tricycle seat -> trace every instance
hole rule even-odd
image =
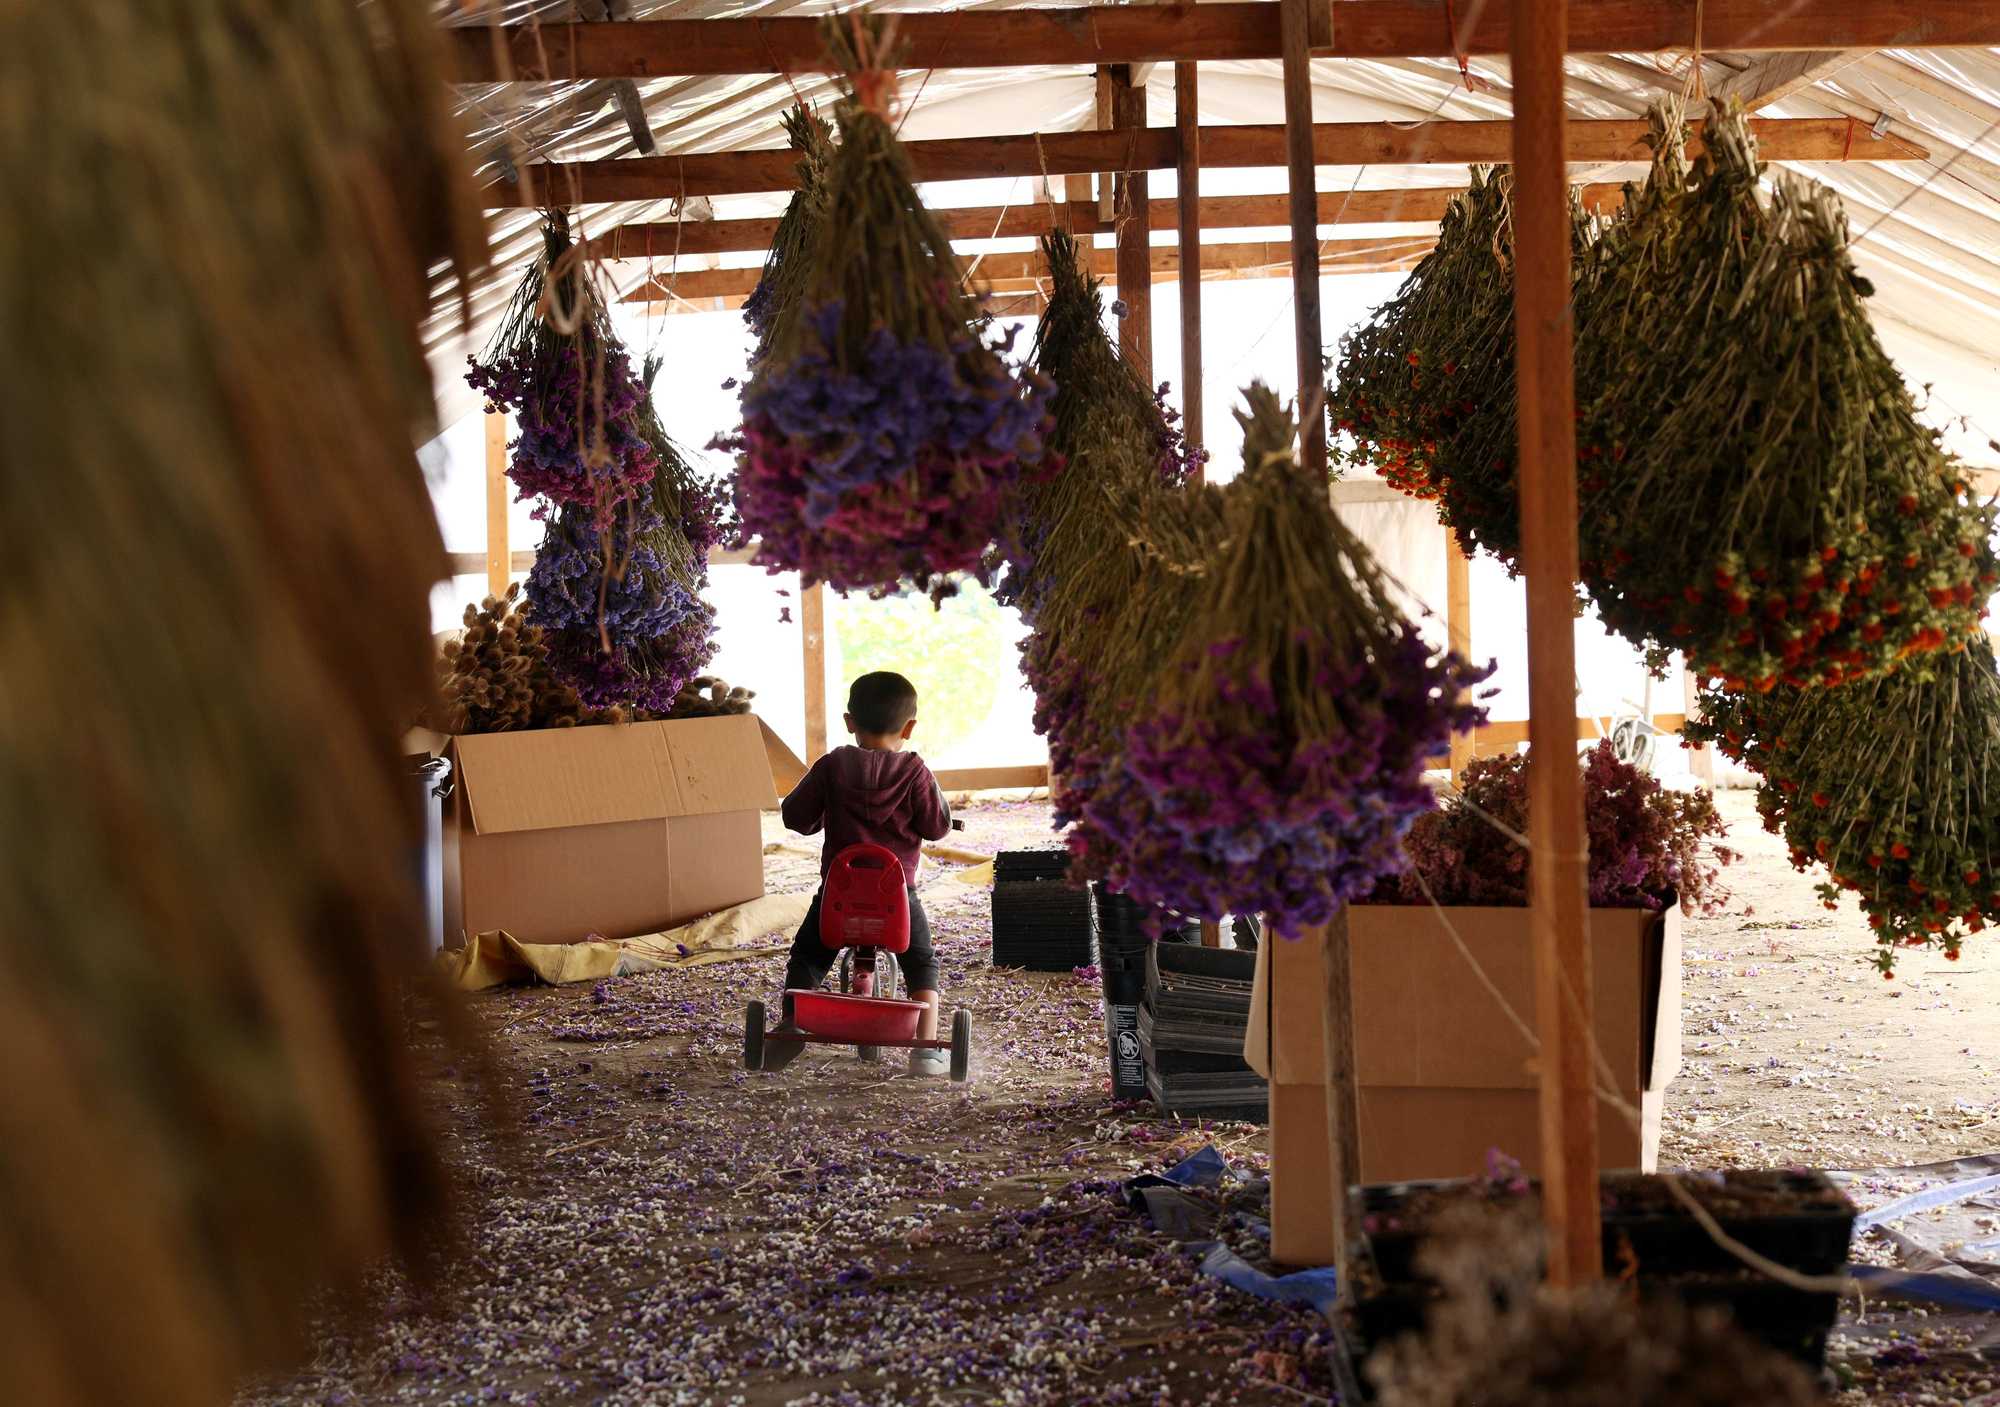
[[[821,899],[818,940],[827,948],[871,947],[897,954],[907,951],[911,939],[907,882],[900,862],[893,852],[879,845],[864,843],[847,847],[836,856],[826,876]]]

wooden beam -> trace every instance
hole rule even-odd
[[[625,302],[659,302],[674,297],[691,299],[748,294],[761,276],[760,267],[682,271],[670,281],[661,276],[646,281],[622,297]],[[1324,249],[1330,271],[1391,271],[1408,266],[1434,246],[1435,236],[1424,235],[1368,240],[1329,241]],[[1199,245],[1204,278],[1250,273],[1272,277],[1284,276],[1291,265],[1291,246],[1272,242]],[[1039,250],[960,257],[961,268],[969,268],[976,256],[975,284],[1011,291],[1008,286],[1046,278],[1046,266]],[[1179,276],[1180,250],[1175,246],[1149,246],[1143,251],[1155,279]],[[1084,249],[1091,271],[1101,276],[1118,273],[1118,250]]]
[[[903,143],[918,180],[924,182],[1088,173],[1127,168],[1168,169],[1177,165],[1179,144],[1174,129],[1145,127],[1133,132],[1060,132],[923,140]],[[786,148],[689,153],[530,165],[533,192],[575,191],[575,203],[625,202],[784,191],[797,187],[796,154]],[[1510,123],[1502,119],[1404,125],[1388,122],[1319,123],[1311,128],[1313,162],[1329,166],[1504,163],[1511,159]],[[1927,159],[1927,148],[1896,134],[1876,138],[1867,128],[1837,119],[1751,119],[1762,158],[1775,161],[1913,161]],[[1204,126],[1200,131],[1204,167],[1279,167],[1288,162],[1282,125]],[[1583,120],[1569,124],[1569,155],[1580,163],[1644,162],[1650,159],[1643,119]],[[520,208],[537,204],[519,182],[499,180],[481,192],[487,208]]]
[[[503,597],[511,580],[512,564],[508,545],[509,523],[510,482],[507,477],[508,419],[504,412],[487,412],[485,423],[486,552],[485,563],[489,594]]]
[[[1470,586],[1470,563],[1454,531],[1446,529],[1446,623],[1449,647],[1461,657],[1469,660],[1472,656],[1472,600]],[[1453,733],[1450,745],[1450,772],[1455,782],[1474,756],[1475,739],[1468,733]]]
[[[1176,172],[1177,193],[1173,204],[1179,247],[1187,253],[1179,267],[1182,430],[1190,446],[1199,447],[1205,443],[1203,413],[1201,249],[1200,232],[1204,210],[1199,194],[1200,148],[1198,66],[1191,61],[1175,65],[1175,106],[1179,156]],[[1155,208],[1168,202],[1149,202],[1149,225]]]
[[[909,69],[1060,66],[1280,58],[1280,4],[1239,0],[1229,3],[905,13],[897,17],[903,64]],[[1600,0],[1580,8],[1567,46],[1576,53],[1731,52],[1864,48],[2000,46],[2000,12],[1987,0],[1800,0],[1778,7],[1765,0]],[[498,46],[485,25],[452,26],[443,32],[453,71],[461,83],[809,72],[827,70],[819,21],[811,18],[739,18],[502,26]],[[1369,59],[1466,55],[1505,55],[1512,49],[1506,4],[1461,5],[1455,42],[1435,0],[1334,0],[1331,42],[1314,50],[1324,57]]]
[[[1574,593],[1578,555],[1572,330],[1570,319],[1570,221],[1567,207],[1563,64],[1568,0],[1513,0],[1514,159],[1513,164],[1522,565],[1526,581],[1530,703],[1529,823],[1531,876],[1530,930],[1535,956],[1543,1175],[1542,1205],[1549,1242],[1547,1275],[1558,1288],[1578,1288],[1602,1277],[1590,952],[1587,931],[1587,844],[1573,731],[1575,712]]]
[[[625,224],[589,242],[589,253],[596,259],[668,260],[677,246],[682,257],[730,252],[764,252],[770,247],[778,222],[776,216],[686,223],[677,231],[673,221]],[[1318,224],[1432,224],[1441,219],[1450,201],[1463,187],[1440,187],[1325,192],[1318,194]],[[1049,206],[1038,203],[1000,206],[934,207],[931,212],[953,240],[1041,237],[1053,223]],[[1196,205],[1197,228],[1210,230],[1288,227],[1290,218],[1287,195],[1201,197]],[[1180,230],[1183,207],[1178,198],[1149,200],[1146,213],[1151,231]],[[1113,233],[1113,226],[1098,224],[1087,202],[1067,215],[1064,227],[1077,236]],[[1581,187],[1584,200],[1594,210],[1614,208],[1620,199],[1620,184],[1602,183]]]
[[[1117,322],[1121,357],[1150,386],[1152,382],[1152,275],[1149,248],[1149,175],[1145,169],[1126,168],[1118,172],[1116,186],[1116,296],[1126,312]],[[1121,136],[1133,136],[1146,129],[1146,89],[1133,83],[1130,69],[1122,66],[1110,71],[1113,129]]]
[[[1827,51],[1796,51],[1771,54],[1709,90],[1710,103],[1721,105],[1733,97],[1739,100],[1746,111],[1752,112],[1789,97],[1869,55],[1868,49],[1844,49]]]
[[[804,707],[807,755],[804,759],[809,765],[827,753],[829,741],[825,636],[825,588],[823,583],[816,583],[802,590],[800,619],[802,628]]]
[[[1095,71],[1094,132],[1109,132],[1117,128],[1116,107],[1112,79],[1112,67],[1100,64]],[[1107,169],[1096,174],[1095,212],[1099,224],[1108,229],[1113,225],[1115,218],[1114,182],[1111,171]]]
[[[994,790],[1034,789],[1047,787],[1049,783],[1049,769],[1046,763],[982,768],[946,769],[936,772],[936,779],[941,789],[949,793]]]
[[[1696,780],[1712,788],[1715,780],[1714,752],[1712,745],[1705,743],[1689,748],[1690,771]],[[1683,659],[1683,690],[1685,718],[1697,717],[1699,697],[1694,674]]]

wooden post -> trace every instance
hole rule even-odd
[[[1446,622],[1450,648],[1461,657],[1469,660],[1472,655],[1472,611],[1468,560],[1454,531],[1447,527],[1446,583],[1447,587]],[[1453,780],[1457,781],[1475,754],[1475,742],[1473,732],[1452,734],[1450,749],[1450,767]]]
[[[1200,218],[1199,182],[1200,156],[1198,81],[1197,65],[1191,61],[1174,65],[1176,120],[1180,149],[1176,172],[1179,263],[1180,328],[1183,430],[1190,447],[1204,445],[1203,401]]]
[[[1280,15],[1296,344],[1300,382],[1300,469],[1314,484],[1326,484],[1327,446],[1321,384],[1321,332],[1315,174],[1309,58],[1312,0],[1281,0]],[[1350,1255],[1352,1232],[1348,1194],[1358,1163],[1358,1097],[1353,1046],[1351,979],[1346,915],[1342,913],[1317,931],[1306,930],[1296,940],[1320,945],[1323,958],[1323,1055],[1336,1283],[1343,1298],[1351,1292]],[[1273,931],[1265,942],[1284,941]]]
[[[1116,106],[1113,87],[1113,72],[1110,66],[1099,65],[1095,71],[1095,124],[1093,130],[1101,132],[1111,130],[1116,126]],[[1114,217],[1113,172],[1105,171],[1096,175],[1096,214],[1100,224],[1109,225]]]
[[[509,481],[506,475],[508,436],[507,415],[503,412],[488,412],[485,423],[486,471],[486,566],[489,595],[504,596],[511,579],[511,554],[509,544]]]
[[[1300,466],[1305,473],[1324,480],[1327,469],[1327,442],[1323,386],[1316,181],[1309,51],[1311,0],[1281,0],[1281,30],[1295,330],[1299,381]]]
[[[1126,310],[1119,322],[1119,344],[1122,357],[1150,385],[1152,381],[1151,272],[1148,171],[1127,169],[1118,174],[1116,211],[1117,296]],[[1110,71],[1113,127],[1122,132],[1146,127],[1146,95],[1144,87],[1133,84],[1129,66],[1119,66]]]
[[[825,642],[825,586],[821,583],[815,583],[803,590],[801,601],[806,745],[805,761],[809,765],[828,752],[827,676]]]
[[[1690,747],[1690,769],[1696,780],[1712,788],[1715,782],[1714,748],[1708,744]],[[1691,722],[1697,718],[1699,697],[1693,670],[1684,656],[1683,660],[1684,702],[1683,714],[1686,721]]]
[[[1592,1049],[1592,989],[1587,927],[1587,851],[1576,743],[1573,593],[1578,558],[1569,224],[1567,207],[1563,52],[1567,26],[1567,0],[1513,0],[1514,204],[1522,565],[1526,580],[1530,710],[1530,790],[1531,928],[1536,972],[1544,1215],[1549,1239],[1548,1278],[1560,1288],[1595,1282],[1602,1274],[1596,1095]]]
[[[1182,430],[1191,449],[1203,444],[1203,381],[1201,346],[1201,261],[1199,183],[1199,114],[1197,64],[1182,61],[1174,67],[1176,127],[1180,145],[1176,174],[1176,212],[1180,259],[1179,264]],[[1207,919],[1200,924],[1202,945],[1215,949],[1221,946],[1220,923]]]

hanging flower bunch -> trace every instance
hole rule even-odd
[[[1737,856],[1721,843],[1728,830],[1707,790],[1669,791],[1647,772],[1619,758],[1609,740],[1601,741],[1582,761],[1583,800],[1589,857],[1588,890],[1592,907],[1660,910],[1673,901],[1687,914],[1718,913],[1728,896],[1719,872]],[[1514,838],[1528,831],[1527,753],[1473,760],[1441,807],[1418,818],[1403,841],[1410,869],[1382,883],[1369,902],[1474,906],[1525,906],[1528,902],[1529,851]]]
[[[743,429],[724,445],[738,452],[736,502],[744,533],[759,540],[756,562],[846,590],[892,591],[907,582],[928,590],[955,572],[987,573],[986,554],[1010,494],[1044,459],[1049,391],[1040,378],[1006,363],[1011,338],[990,342],[975,301],[964,292],[948,238],[918,198],[888,113],[894,77],[886,45],[893,23],[849,12],[826,21],[832,58],[847,74],[848,92],[835,111],[841,139],[824,173],[825,203],[793,320],[774,324],[770,345],[743,390]]]
[[[778,223],[759,282],[743,306],[743,317],[758,340],[752,363],[761,362],[773,341],[785,330],[798,308],[813,249],[820,238],[826,203],[826,172],[834,152],[831,130],[814,110],[801,101],[781,119],[793,149],[798,152],[798,187]]]
[[[1333,511],[1323,483],[1306,482],[1295,463],[1293,419],[1266,387],[1252,386],[1245,415],[1245,470],[1227,489],[1215,572],[1197,587],[1193,616],[1144,689],[1131,691],[1134,712],[1117,774],[1084,805],[1084,818],[1117,848],[1105,868],[1107,882],[1140,902],[1195,916],[1261,911],[1285,935],[1328,920],[1342,903],[1370,892],[1384,875],[1402,868],[1400,841],[1412,821],[1433,805],[1422,775],[1427,758],[1447,749],[1452,731],[1475,727],[1486,713],[1465,694],[1492,672],[1431,648],[1394,604],[1389,585],[1366,551]]]
[[[727,529],[724,505],[665,435],[647,389],[659,369],[654,361],[636,376],[560,211],[545,215],[545,254],[527,273],[493,345],[467,378],[487,394],[490,410],[512,410],[519,426],[507,470],[521,497],[539,499],[534,513],[548,524],[526,584],[529,616],[543,633],[549,665],[592,708],[663,712],[713,655],[713,611],[699,598],[707,583],[707,554]]]
[[[1654,116],[1660,158],[1578,303],[1579,485],[1583,570],[1605,623],[1634,641],[1685,652],[1694,668],[1734,690],[1840,683],[1885,671],[1911,655],[1958,644],[1975,632],[2000,572],[1991,544],[1993,510],[1973,501],[1958,467],[1919,420],[1905,384],[1874,336],[1862,301],[1871,290],[1852,265],[1845,216],[1831,191],[1787,174],[1776,176],[1768,203],[1758,194],[1762,169],[1741,110],[1709,119],[1698,157],[1684,165],[1662,117]]]
[[[656,451],[640,431],[639,414],[646,392],[610,327],[609,316],[570,233],[565,211],[544,211],[544,252],[528,269],[495,336],[482,357],[471,360],[466,381],[486,396],[488,412],[511,412],[517,433],[509,448],[508,475],[521,499],[544,498],[550,506],[582,506],[606,520],[615,506],[637,500],[658,469]]]
[[[1001,534],[1008,569],[995,594],[1004,603],[1017,605],[1033,624],[1038,602],[1061,585],[1083,560],[1100,552],[1109,533],[1100,502],[1081,508],[1108,485],[1120,489],[1175,488],[1198,479],[1207,452],[1186,442],[1177,411],[1167,407],[1165,383],[1152,391],[1123,359],[1105,331],[1101,284],[1091,275],[1074,237],[1054,229],[1042,241],[1050,282],[1046,309],[1038,324],[1032,360],[1036,370],[1053,391],[1048,447],[1053,468],[1025,484]]]
[[[1507,255],[1508,200],[1506,175],[1486,167],[1473,167],[1469,189],[1452,200],[1441,221],[1437,244],[1411,273],[1395,297],[1344,338],[1328,394],[1334,427],[1352,438],[1351,447],[1335,442],[1336,455],[1375,471],[1394,487],[1421,499],[1439,499],[1448,475],[1438,456],[1465,417],[1492,406],[1490,382],[1504,371],[1512,395],[1511,265]]]
[[[1372,468],[1393,486],[1419,499],[1432,500],[1466,552],[1485,549],[1511,568],[1517,563],[1520,543],[1511,180],[1505,169],[1473,167],[1470,187],[1448,206],[1437,245],[1412,273],[1396,297],[1345,341],[1329,391],[1336,427],[1354,441],[1334,448],[1350,462]],[[1593,274],[1601,225],[1571,193],[1572,273],[1580,285]]]
[[[1964,937],[2000,920],[2000,684],[1992,649],[1983,639],[1882,676],[1832,690],[1780,690],[1761,695],[1708,690],[1690,733],[1762,777],[1757,804],[1767,830],[1786,838],[1795,867],[1825,866],[1830,876],[1819,892],[1830,908],[1843,890],[1853,892],[1879,942],[1877,965],[1889,975],[1898,947],[1936,946],[1955,959]]]

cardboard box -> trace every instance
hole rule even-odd
[[[1497,1147],[1535,1174],[1540,1164],[1539,1092],[1531,1045],[1473,971],[1445,926],[1447,919],[1515,1013],[1533,1029],[1535,1018],[1533,961],[1526,909],[1358,906],[1342,915],[1350,936],[1360,1128],[1360,1182],[1371,1183],[1472,1176],[1482,1169],[1487,1151]],[[1263,944],[1245,1056],[1272,1080],[1271,1120],[1273,1256],[1287,1264],[1323,1264],[1331,1259],[1333,1194],[1329,1182],[1322,1044],[1323,971],[1319,944],[1273,939]],[[1599,1104],[1600,1161],[1605,1169],[1655,1169],[1664,1089],[1681,1066],[1679,911],[1662,914],[1628,910],[1590,910],[1595,1035],[1623,1098],[1642,1112],[1639,1128],[1607,1100]]]
[[[614,939],[655,932],[764,895],[760,812],[777,804],[760,720],[746,716],[445,737],[434,742],[451,764],[453,789],[443,808],[443,939],[455,947],[469,935],[501,929],[529,943],[575,942],[594,934]]]

